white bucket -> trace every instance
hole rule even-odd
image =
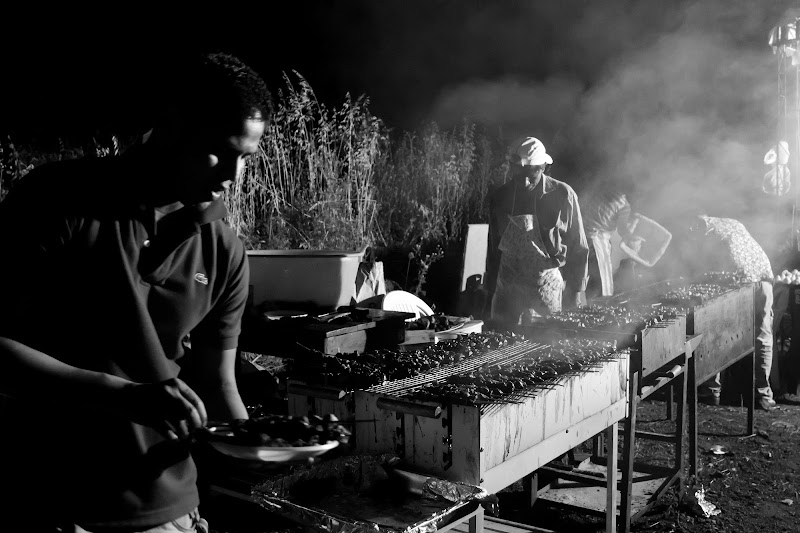
[[[638,263],[647,267],[653,267],[663,255],[672,238],[671,233],[662,226],[653,220],[640,214],[636,213],[631,218],[630,230],[633,236],[640,239],[638,249],[634,249],[625,243],[624,241],[620,243],[620,248],[630,257]]]
[[[344,305],[350,305],[355,295],[355,284],[359,265],[363,261],[366,249],[357,252],[330,250],[247,250],[250,273],[251,304],[256,306],[266,302],[305,304],[326,310],[333,310]]]

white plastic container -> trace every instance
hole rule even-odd
[[[312,305],[324,310],[334,310],[340,306],[349,305],[355,296],[355,284],[359,265],[363,261],[366,249],[357,252],[332,250],[248,250],[252,304],[257,306],[265,302],[275,302],[281,304],[298,304]]]
[[[653,267],[663,255],[670,242],[672,237],[671,233],[662,226],[653,220],[647,217],[637,213],[631,217],[631,233],[640,239],[640,245],[637,250],[629,246],[624,241],[620,243],[620,247],[628,256],[641,265],[648,267]]]

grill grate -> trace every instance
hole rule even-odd
[[[389,382],[369,388],[369,392],[385,394],[396,394],[432,383],[460,374],[474,371],[485,365],[494,366],[509,363],[528,356],[535,352],[547,349],[549,345],[526,340],[502,348],[496,349],[481,355],[475,356],[457,363],[439,367],[423,374],[409,378]]]
[[[446,366],[416,377],[393,381],[372,387],[367,391],[413,402],[440,401],[447,403],[462,403],[457,400],[427,400],[423,398],[415,398],[416,393],[425,386],[444,381],[454,376],[475,371],[479,369],[536,359],[540,356],[549,354],[550,344],[542,344],[529,341],[523,341],[508,347],[495,350],[459,363]],[[519,389],[500,396],[479,400],[470,401],[467,405],[475,405],[484,414],[508,404],[523,403],[530,398],[537,397],[546,390],[564,386],[566,380],[572,377],[599,371],[608,363],[618,360],[630,350],[617,350],[613,342],[607,342],[604,347],[605,353],[591,358],[575,368],[524,389]]]

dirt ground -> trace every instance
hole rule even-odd
[[[631,530],[637,532],[675,533],[794,532],[800,531],[800,424],[800,397],[787,395],[779,398],[778,408],[770,412],[755,411],[755,434],[746,435],[747,410],[743,407],[727,405],[713,406],[700,404],[697,411],[699,472],[696,480],[687,479],[684,484],[686,495],[694,494],[701,486],[705,491],[705,500],[715,507],[719,514],[707,517],[690,498],[679,499],[676,491],[669,491],[655,507],[633,524]],[[500,517],[566,532],[587,532],[604,531],[604,520],[562,510],[555,510],[537,503],[532,510],[524,509],[514,494],[501,495]],[[664,401],[647,401],[641,404],[638,413],[640,430],[667,433],[674,430],[674,422],[667,420]],[[673,457],[673,445],[638,440],[636,460],[666,466]],[[720,445],[725,454],[712,454],[710,448]]]

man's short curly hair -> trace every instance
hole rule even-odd
[[[245,118],[256,118],[269,122],[273,111],[271,95],[266,84],[259,74],[235,56],[226,53],[216,52],[201,55],[186,62],[178,69],[171,100],[190,120],[217,125],[230,121]]]

